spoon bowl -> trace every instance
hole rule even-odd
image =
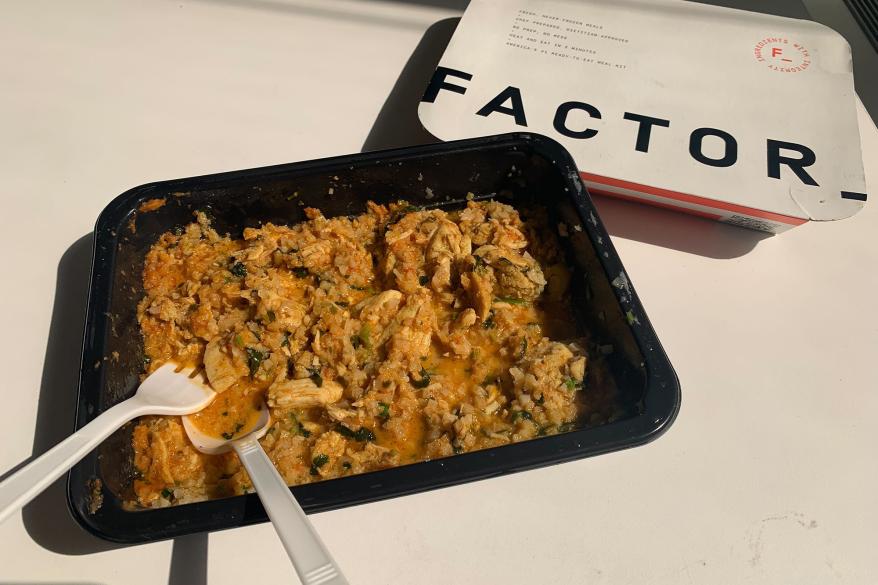
[[[219,454],[234,450],[235,441],[245,438],[254,441],[262,438],[268,431],[271,425],[271,418],[268,408],[263,404],[257,421],[250,429],[238,434],[238,438],[226,439],[203,432],[194,421],[192,416],[182,416],[182,424],[189,439],[198,450],[207,454]]]

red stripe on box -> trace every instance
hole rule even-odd
[[[661,202],[649,199],[640,198],[634,196],[596,188],[589,188],[589,193],[645,204],[661,208],[685,213],[713,220],[718,220],[724,216]]]
[[[775,221],[791,225],[801,225],[808,222],[808,220],[757,209],[664,189],[583,172],[579,172],[583,180],[601,184],[640,192],[646,194],[712,208]],[[673,209],[691,212],[690,209],[669,205]],[[644,199],[636,199],[645,203],[654,203],[656,202]]]

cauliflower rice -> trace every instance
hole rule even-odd
[[[471,202],[461,211],[423,210],[401,203],[384,206],[369,202],[367,214],[327,219],[316,209],[306,209],[308,221],[292,226],[265,225],[244,230],[242,240],[218,235],[203,212],[181,233],[164,233],[147,254],[143,277],[146,295],[137,308],[149,373],[168,360],[203,367],[219,397],[195,419],[201,429],[229,439],[245,432],[256,411],[267,404],[273,423],[261,443],[288,484],[295,485],[483,449],[568,430],[580,414],[587,361],[581,343],[570,341],[569,275],[554,235],[538,211],[524,223],[515,209],[500,202]],[[252,492],[247,474],[233,452],[213,456],[198,452],[187,439],[179,417],[153,416],[138,420],[133,435],[136,505],[156,507]]]

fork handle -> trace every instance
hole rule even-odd
[[[145,407],[134,399],[129,399],[112,407],[54,447],[9,476],[0,483],[0,524],[51,484],[107,437],[128,421],[143,413]]]
[[[246,469],[264,507],[303,585],[349,585],[340,569],[327,550],[283,479],[256,439],[251,436],[233,442],[232,445]]]

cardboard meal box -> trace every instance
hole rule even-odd
[[[572,153],[590,192],[666,207],[733,224],[776,233],[811,220],[838,220],[855,214],[867,201],[849,45],[838,33],[816,23],[674,0],[472,0],[439,64],[419,106],[419,116],[426,129],[440,139],[449,140],[527,129],[556,139]]]

